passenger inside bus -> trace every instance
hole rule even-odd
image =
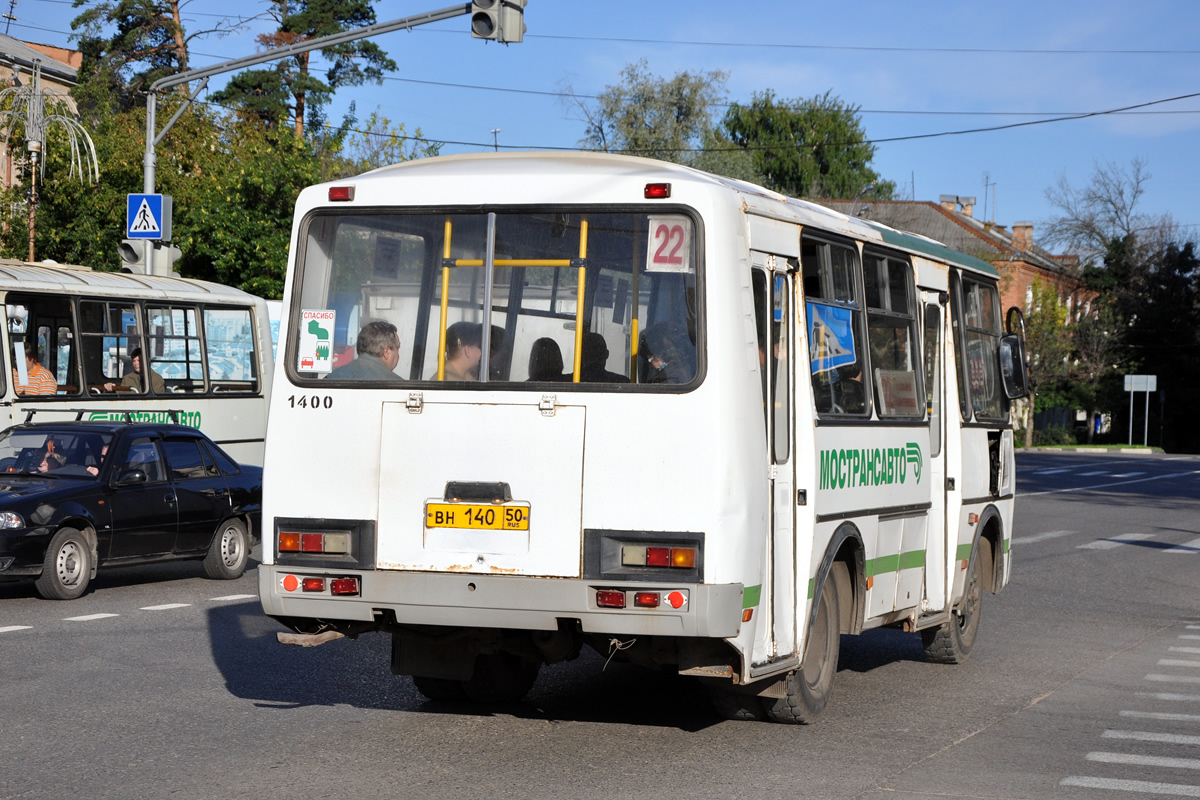
[[[356,359],[329,372],[328,380],[368,380],[390,382],[399,382],[403,379],[394,372],[400,358],[400,345],[397,328],[394,324],[381,320],[372,320],[363,325],[358,334],[356,345]]]
[[[136,393],[144,390],[142,370],[142,353],[141,348],[136,348],[131,351],[130,356],[132,363],[132,371],[126,373],[119,385],[109,382],[104,384],[105,390],[110,392],[117,391],[118,386]],[[149,372],[154,393],[160,394],[166,391],[164,379],[151,369]]]
[[[559,345],[552,338],[543,337],[536,340],[533,344],[530,352],[529,367],[529,381],[548,381],[557,382],[570,381],[573,376],[563,372],[564,367],[562,354]]]
[[[30,347],[24,350],[26,382],[21,382],[18,368],[13,368],[13,383],[19,395],[27,396],[56,395],[58,390],[57,384],[53,374],[39,362],[34,348]]]
[[[642,383],[662,383],[681,384],[689,381],[695,376],[695,346],[683,325],[679,323],[662,323],[647,329],[641,338],[640,352],[644,360]]]
[[[446,349],[444,381],[478,381],[478,370],[482,355],[482,325],[475,323],[460,321],[449,326],[446,330]],[[436,371],[429,379],[437,380]]]
[[[581,359],[581,382],[629,383],[629,378],[624,375],[608,371],[607,366],[609,355],[607,344],[602,334],[595,332],[588,332],[583,334]]]

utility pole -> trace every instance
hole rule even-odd
[[[494,151],[498,152],[498,139],[497,134],[502,130],[497,128],[498,129],[492,129],[491,132],[493,134],[494,142]]]

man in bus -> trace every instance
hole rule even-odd
[[[141,348],[135,348],[130,354],[132,365],[132,371],[125,374],[119,386],[138,392],[143,391],[142,366],[142,353]],[[151,369],[149,372],[154,393],[159,394],[165,393],[165,383],[162,377]],[[110,382],[103,385],[105,390],[111,392],[116,390],[116,385]]]
[[[356,358],[349,363],[339,367],[330,372],[327,379],[334,380],[368,380],[390,382],[398,382],[402,380],[394,371],[400,359],[398,331],[394,324],[381,320],[373,320],[366,323],[359,332],[356,344]]]
[[[13,368],[13,381],[18,394],[25,396],[57,395],[58,389],[54,375],[39,363],[35,348],[26,348],[24,352],[26,381],[22,382],[17,368]]]

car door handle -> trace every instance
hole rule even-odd
[[[177,500],[177,495],[173,492],[169,492],[164,496],[164,500],[167,505],[174,505]]]

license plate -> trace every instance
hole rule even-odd
[[[426,507],[426,528],[447,528],[485,530],[514,530],[525,531],[529,530],[530,508],[529,503],[500,505],[490,504],[446,503],[427,502]]]

